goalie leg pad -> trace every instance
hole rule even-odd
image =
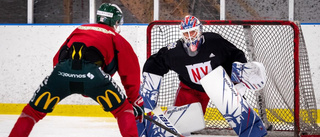
[[[190,104],[189,104],[177,107],[175,106],[168,107],[168,108],[164,113],[164,115],[168,118],[170,122],[172,122],[179,132],[180,132],[184,135],[192,132],[201,130],[205,128],[205,124],[203,115],[202,110],[201,104],[198,102]]]
[[[149,121],[145,119],[144,118],[144,122],[143,123],[139,123],[138,121],[137,128],[138,126],[139,137],[166,137],[166,130],[163,129]],[[161,123],[159,118],[153,115],[149,115],[150,117],[156,121]]]
[[[256,119],[252,125],[253,126],[248,127],[239,134],[239,137],[262,137],[267,135],[267,131],[262,121],[259,117],[255,117],[257,118]],[[256,116],[256,114],[254,115]]]
[[[143,72],[143,82],[141,85],[140,90],[140,94],[142,97],[144,101],[144,109],[146,113],[148,113],[152,111],[157,105],[158,96],[161,83],[162,77],[163,76],[156,75],[151,73]]]
[[[165,126],[183,135],[190,134],[191,132],[198,131],[205,128],[205,124],[203,115],[201,105],[198,101],[197,103],[194,103],[181,106],[178,107],[174,106],[168,107],[168,108],[164,113],[165,118],[162,115],[163,112],[159,112],[158,106],[153,113],[156,114],[151,116],[151,118],[161,123]],[[139,137],[149,137],[168,136],[173,136],[168,132],[147,120],[145,120],[144,123],[137,123],[139,133]],[[160,119],[155,115],[159,115],[161,119]]]
[[[267,132],[261,121],[259,117],[256,113],[249,105],[239,94],[225,71],[223,67],[219,66],[203,78],[200,81],[205,91],[212,100],[220,112],[225,118],[229,124],[239,136],[259,137],[266,136]]]

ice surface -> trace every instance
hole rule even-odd
[[[45,118],[37,123],[28,137],[121,137],[115,118],[105,117],[80,117],[58,116],[46,116]],[[0,115],[0,137],[8,137],[9,134],[19,115]],[[193,135],[190,137],[209,137],[209,135]],[[214,136],[210,135],[210,137],[223,137],[221,136]]]

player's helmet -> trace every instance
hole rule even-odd
[[[181,27],[180,31],[182,35],[182,37],[186,46],[193,52],[197,51],[197,50],[201,44],[202,26],[201,22],[195,17],[193,16],[188,15],[184,17],[184,18],[181,22],[180,27]]]
[[[117,5],[108,3],[102,3],[97,11],[97,21],[98,23],[102,23],[108,25],[112,27],[119,25],[121,25],[123,22],[123,15],[121,10]]]

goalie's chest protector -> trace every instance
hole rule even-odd
[[[219,35],[214,33],[204,33],[204,40],[197,55],[192,57],[187,54],[185,50],[181,41],[177,41],[176,45],[171,45],[172,47],[168,47],[167,54],[164,55],[164,59],[167,64],[170,68],[172,70],[178,73],[180,80],[187,85],[192,88],[200,91],[204,91],[200,83],[200,79],[206,75],[214,69],[220,65],[228,64],[228,63],[232,64],[233,61],[229,59],[232,56],[229,51],[228,47],[232,46],[234,45],[226,45],[231,44],[224,39]]]

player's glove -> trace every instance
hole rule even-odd
[[[143,122],[144,114],[144,109],[143,104],[144,102],[142,97],[140,95],[132,104],[133,106],[134,114],[136,118],[137,121],[138,119],[141,124]]]
[[[231,79],[234,83],[238,83],[242,82],[248,89],[255,91],[257,91],[261,89],[265,86],[267,75],[266,77],[266,73],[265,68],[263,64],[259,62],[250,62],[246,63],[234,62],[232,65],[232,75]]]

